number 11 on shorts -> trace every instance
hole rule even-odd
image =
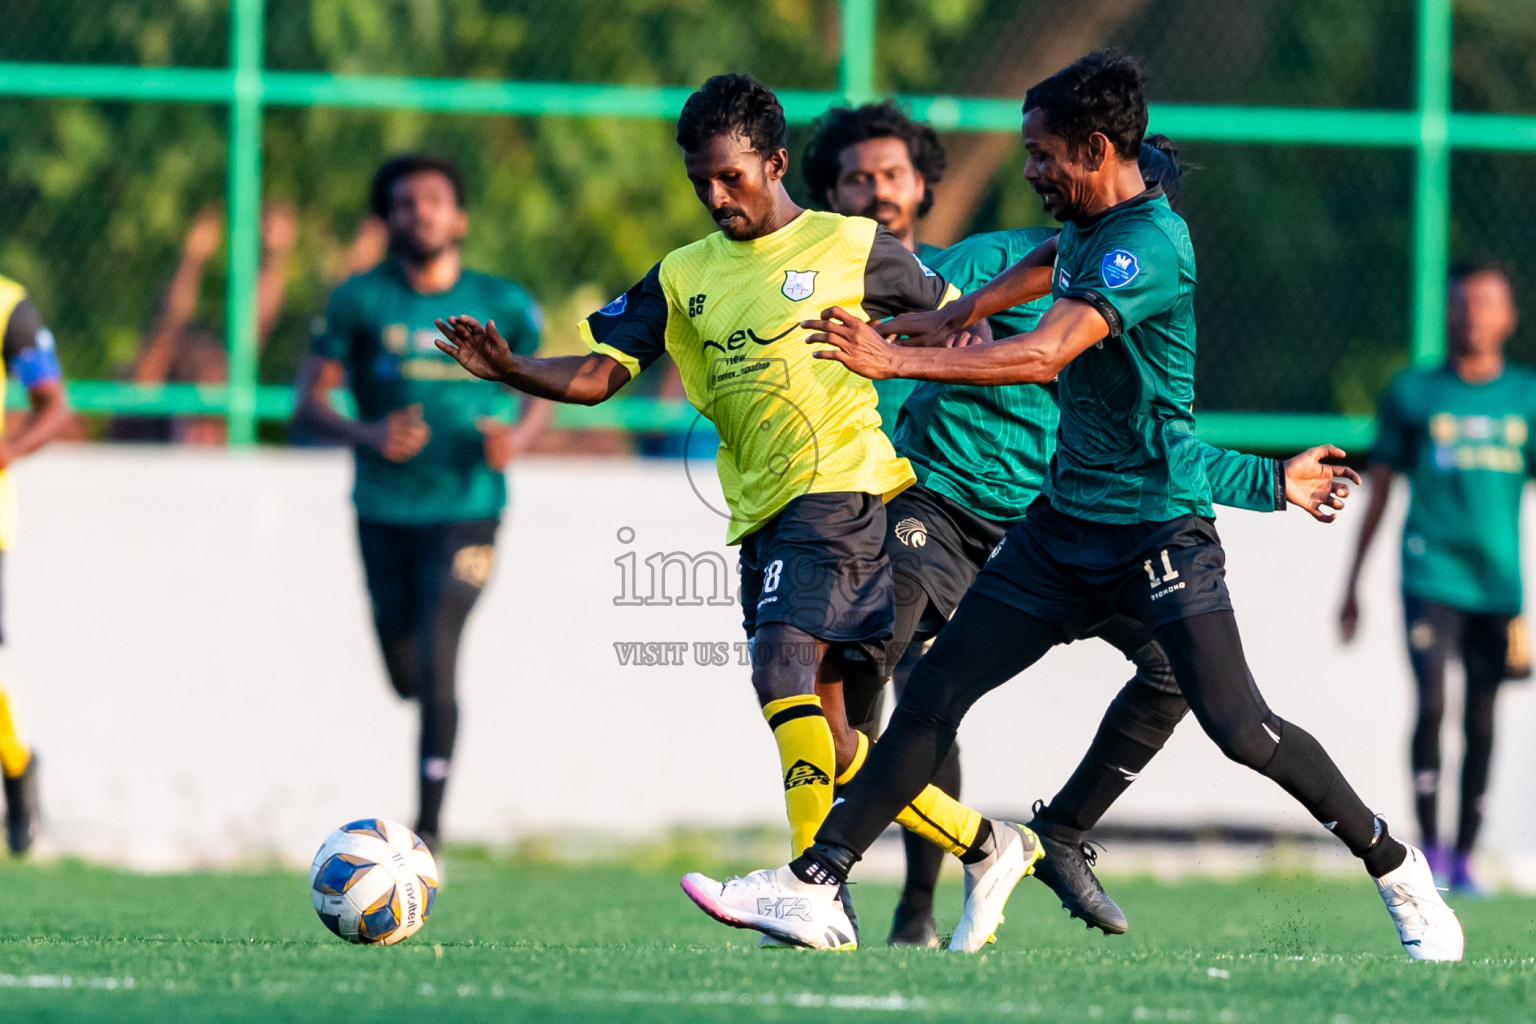
[[[1144,561],[1144,568],[1149,578],[1149,585],[1153,589],[1179,578],[1180,573],[1172,567],[1167,548],[1160,551],[1163,574],[1160,578],[1150,558]]]

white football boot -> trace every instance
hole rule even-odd
[[[787,865],[779,868],[758,870],[740,878],[732,878],[722,883],[697,872],[686,874],[679,884],[691,900],[715,920],[733,927],[757,930],[791,945],[816,949],[849,950],[858,948],[854,928],[838,899],[838,886],[802,882]]]
[[[1414,846],[1406,845],[1408,857],[1398,868],[1375,880],[1380,894],[1395,923],[1402,943],[1411,959],[1431,961],[1461,961],[1464,950],[1464,933],[1459,921],[1436,887],[1432,872],[1423,852]]]
[[[996,930],[1003,921],[1003,910],[1014,887],[1032,872],[1044,853],[1042,844],[1031,830],[1016,823],[990,820],[995,851],[984,860],[964,866],[964,907],[949,946],[950,951],[976,952],[995,939]]]

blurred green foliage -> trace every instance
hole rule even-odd
[[[639,276],[663,253],[712,229],[681,173],[669,122],[269,108],[264,116],[263,198],[296,205],[299,231],[283,312],[262,359],[262,380],[286,383],[305,344],[307,322],[345,271],[346,249],[363,217],[369,175],[388,154],[428,149],[458,159],[470,184],[469,265],[523,280],[549,311],[551,347],[571,346],[574,319]],[[1368,411],[1381,380],[1406,358],[1413,156],[1405,151],[1190,145],[1186,212],[1201,261],[1201,377],[1204,408]],[[880,0],[876,84],[889,91],[1015,96],[1067,56],[1112,42],[1144,59],[1154,102],[1409,108],[1414,101],[1413,9],[1394,0]],[[60,336],[67,372],[81,378],[120,376],[136,356],[197,211],[223,200],[228,112],[220,106],[0,98],[0,271],[27,283]],[[268,0],[264,54],[268,69],[648,85],[693,85],[719,70],[750,71],[777,88],[834,89],[837,77],[839,3],[827,0]],[[0,60],[219,67],[228,61],[229,0],[7,0]],[[1460,0],[1456,17],[1455,100],[1462,109],[1536,113],[1536,22],[1523,3]],[[1453,248],[1515,263],[1522,304],[1536,317],[1536,294],[1519,271],[1536,235],[1529,157],[1456,156]],[[1023,187],[1016,139],[950,136],[952,174],[939,189],[936,212],[953,203],[958,233],[1042,222],[1038,201]],[[200,322],[222,330],[222,251],[215,254],[198,305]],[[809,132],[795,128],[790,150],[797,159]]]

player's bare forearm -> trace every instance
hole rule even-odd
[[[436,343],[438,348],[455,359],[466,371],[482,379],[498,382],[534,397],[572,404],[595,405],[612,396],[630,379],[630,372],[616,359],[596,352],[581,356],[542,358],[514,354],[491,320],[482,326],[473,316],[452,316],[435,321],[442,336]]]
[[[64,393],[62,382],[56,380],[36,385],[28,389],[29,412],[18,430],[5,440],[6,456],[11,460],[30,454],[55,439],[69,422],[70,412]]]
[[[1381,522],[1390,494],[1393,472],[1390,466],[1381,462],[1373,462],[1368,469],[1369,497],[1363,516],[1355,552],[1347,582],[1347,588],[1352,591],[1360,573],[1367,553]]]
[[[970,301],[968,326],[978,320],[998,314],[1017,305],[1038,299],[1051,291],[1051,277],[1057,250],[1057,239],[1053,237],[1044,242],[987,284],[968,297]]]
[[[882,339],[874,329],[838,307],[827,311],[823,320],[807,321],[802,325],[813,332],[807,342],[831,346],[814,354],[819,358],[832,359],[871,379],[903,378],[984,386],[997,386],[1026,383],[1046,384],[1080,353],[1109,334],[1108,323],[1090,304],[1071,299],[1056,302],[1031,332],[999,340],[941,348],[896,346]]]

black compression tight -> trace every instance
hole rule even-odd
[[[1456,847],[1461,853],[1473,850],[1482,820],[1482,801],[1487,788],[1493,746],[1496,697],[1505,672],[1508,617],[1471,613],[1441,604],[1407,596],[1405,606],[1410,656],[1418,697],[1418,710],[1410,748],[1417,816],[1425,843],[1438,843],[1438,797],[1441,768],[1440,735],[1445,703],[1445,671],[1448,660],[1459,653],[1467,686],[1464,707],[1464,750]]]
[[[864,769],[846,788],[844,802],[833,808],[818,836],[818,844],[860,855],[928,781],[952,745],[957,725],[975,701],[1033,664],[1064,637],[1058,626],[971,591],[954,617],[914,673],[908,691]],[[1329,828],[1378,875],[1402,862],[1397,843],[1372,851],[1378,824],[1316,740],[1300,728],[1276,717],[1263,701],[1246,666],[1233,613],[1223,610],[1176,622],[1154,632],[1197,719],[1225,755],[1272,778]]]

